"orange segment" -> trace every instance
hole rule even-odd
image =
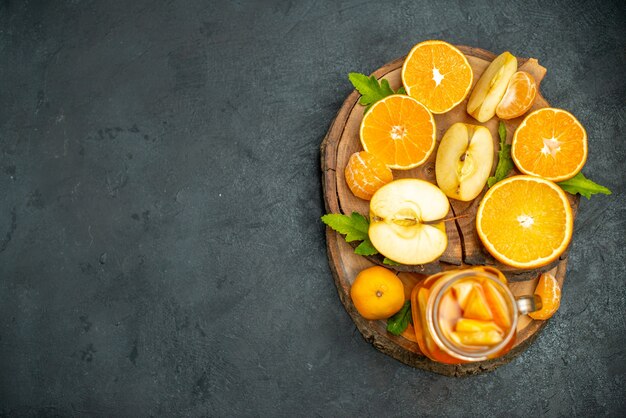
[[[345,176],[346,182],[354,195],[365,200],[370,200],[373,195],[379,188],[393,180],[393,176],[392,172],[385,164],[372,154],[365,151],[352,154],[346,167],[345,172]]]
[[[500,343],[503,339],[502,334],[497,331],[480,331],[478,332],[455,332],[451,333],[451,337],[456,343],[461,345],[480,346],[489,346],[494,345]]]
[[[504,297],[493,283],[486,279],[483,283],[483,289],[489,308],[493,314],[495,323],[506,329],[511,328],[511,316],[506,301]]]
[[[545,273],[541,275],[534,293],[539,295],[542,301],[542,309],[528,314],[530,317],[537,320],[545,320],[550,318],[558,309],[560,305],[561,295],[561,290],[558,282],[554,276],[548,273]]]
[[[466,306],[463,313],[463,318],[482,320],[489,321],[493,319],[493,316],[490,310],[487,302],[483,293],[479,287],[474,287],[471,291],[467,299]]]
[[[529,114],[523,121],[515,132],[512,143],[511,156],[518,169],[526,174],[542,177],[557,182],[566,180],[575,176],[582,168],[586,161],[588,149],[586,131],[577,119],[567,111],[553,108],[543,108]]]
[[[495,331],[503,334],[504,332],[495,322],[491,321],[483,321],[471,319],[461,318],[456,322],[455,330],[459,332],[481,332]]]
[[[360,137],[363,148],[368,152],[374,155],[390,168],[399,169],[409,169],[417,166],[425,162],[434,150],[436,139],[435,121],[429,110],[416,100],[405,95],[392,95],[384,98],[374,104],[364,116],[360,129]]]
[[[536,268],[547,264],[555,260],[565,251],[572,237],[573,225],[573,216],[566,194],[560,187],[550,181],[536,177],[521,175],[510,177],[494,185],[485,195],[479,206],[476,217],[477,232],[486,249],[498,260],[508,265],[523,269]]]
[[[527,72],[521,71],[514,73],[508,84],[507,89],[502,99],[496,109],[497,116],[502,119],[512,119],[521,116],[529,110],[534,102],[537,90],[534,78]]]
[[[463,53],[450,44],[442,41],[432,40],[417,44],[409,53],[404,62],[401,73],[403,84],[408,94],[426,106],[432,113],[439,114],[447,112],[463,101],[469,92],[473,81],[473,73],[472,69]]]

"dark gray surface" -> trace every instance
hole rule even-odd
[[[624,145],[626,82],[624,78],[626,13],[622,3],[532,1],[524,5],[492,1],[473,6],[464,1],[450,2],[213,2],[77,1],[2,1],[0,11],[0,416],[65,416],[290,416],[513,415],[580,416],[625,414],[626,336]],[[549,70],[541,88],[549,102],[573,112],[587,128],[591,150],[584,172],[615,192],[581,202],[561,308],[534,345],[516,361],[490,374],[459,380],[412,369],[376,351],[361,338],[338,299],[326,259],[318,148],[339,106],[350,91],[348,71],[368,72],[407,52],[414,43],[431,38],[537,58]]]

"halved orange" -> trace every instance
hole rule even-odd
[[[439,114],[447,112],[463,101],[469,92],[473,82],[473,71],[464,54],[451,44],[436,40],[430,40],[418,44],[411,49],[404,62],[401,75],[403,84],[408,95],[416,99],[427,107],[432,113]]]
[[[519,175],[510,177],[495,184],[484,196],[479,206],[476,217],[477,232],[486,249],[497,259],[503,263],[521,269],[528,269],[543,266],[555,260],[565,251],[572,237],[573,225],[573,216],[568,199],[564,191],[553,182],[533,176]]]
[[[364,116],[360,128],[360,137],[363,148],[368,152],[373,154],[390,168],[404,170],[418,166],[426,161],[433,151],[436,143],[436,137],[435,120],[429,110],[422,104],[416,100],[406,95],[390,95],[375,103]]]
[[[537,92],[536,83],[533,77],[529,73],[522,71],[518,71],[511,77],[504,95],[500,102],[496,108],[496,114],[501,119],[512,119],[521,116],[529,110],[534,102]]]
[[[345,176],[346,182],[354,195],[365,200],[370,200],[375,192],[381,187],[393,180],[393,176],[392,172],[382,161],[372,154],[364,151],[352,154],[345,169]]]
[[[570,113],[564,110],[553,108],[542,108],[531,113],[525,118],[515,132],[512,143],[511,156],[518,169],[523,173],[540,177],[557,182],[572,178],[580,171],[586,162],[588,150],[586,131],[577,119]]]

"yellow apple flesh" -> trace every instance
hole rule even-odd
[[[370,202],[370,224],[368,233],[370,240],[376,249],[384,256],[396,262],[411,265],[424,264],[435,260],[445,251],[448,241],[443,220],[448,213],[449,209],[449,201],[443,192],[431,183],[417,179],[399,179],[391,182],[380,188],[373,196]]]
[[[455,123],[445,133],[440,143],[437,153],[435,166],[437,183],[439,187],[448,197],[463,201],[469,201],[474,199],[480,194],[486,183],[492,168],[494,147],[491,133],[486,127],[460,123]]]
[[[478,121],[483,123],[491,119],[495,114],[497,106],[504,96],[506,89],[511,78],[517,70],[517,58],[508,52],[504,52],[495,59],[492,62],[483,73],[474,88],[469,98],[467,106],[467,113],[474,117]]]

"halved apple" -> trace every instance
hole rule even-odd
[[[399,179],[391,182],[380,188],[373,196],[370,202],[370,215],[369,238],[376,249],[384,256],[396,262],[411,265],[424,264],[435,260],[445,251],[448,241],[443,219],[449,212],[449,201],[443,192],[431,183],[417,179]]]
[[[488,129],[482,126],[459,123],[455,123],[445,133],[438,148],[435,167],[437,183],[439,187],[448,197],[463,201],[470,201],[478,196],[486,183],[492,168],[494,147],[492,135]]]
[[[474,88],[469,98],[467,106],[467,113],[480,122],[485,122],[492,118],[495,114],[497,106],[503,98],[510,79],[517,70],[517,58],[508,52],[504,52],[492,61],[492,62],[483,73]]]

